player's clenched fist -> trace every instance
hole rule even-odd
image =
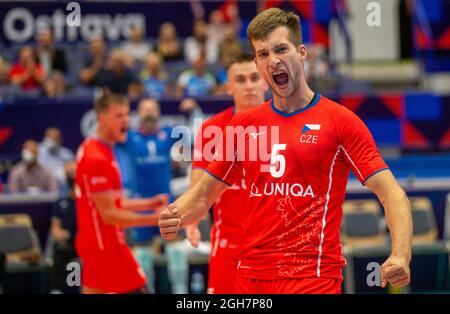
[[[162,238],[166,240],[170,240],[174,239],[177,235],[180,228],[181,220],[180,214],[174,204],[170,204],[168,208],[162,211],[159,217],[159,225]]]
[[[389,283],[394,286],[404,286],[410,283],[410,274],[409,263],[408,259],[398,258],[391,256],[386,261],[381,267],[381,284],[383,288]]]

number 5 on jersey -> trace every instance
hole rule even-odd
[[[279,152],[286,149],[286,144],[274,144],[272,147],[270,166],[270,174],[275,178],[280,178],[284,174],[286,166],[286,164],[285,157]],[[279,165],[278,170],[277,167],[277,162]]]

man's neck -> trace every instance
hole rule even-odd
[[[115,144],[115,141],[111,139],[107,136],[105,135],[103,131],[99,130],[97,130],[96,134],[96,138],[100,140],[100,141],[112,146],[116,145]]]
[[[248,106],[245,106],[241,104],[235,103],[234,112],[236,113],[240,113],[245,111],[253,107]]]
[[[304,88],[299,88],[296,93],[291,96],[287,98],[283,98],[274,93],[274,103],[277,109],[286,113],[290,113],[304,108],[310,104],[315,94],[305,83]]]

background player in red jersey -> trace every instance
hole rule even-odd
[[[244,232],[242,222],[245,216],[246,208],[245,200],[248,199],[248,192],[243,177],[234,183],[232,188],[222,194],[213,207],[213,223],[211,231],[211,251],[209,263],[208,282],[208,293],[222,294],[233,292],[242,236]],[[267,86],[261,77],[253,61],[253,57],[248,54],[242,53],[233,57],[227,72],[228,80],[226,86],[228,95],[232,96],[235,105],[215,115],[203,123],[197,135],[194,154],[197,158],[192,162],[191,182],[190,187],[194,186],[206,170],[209,163],[203,154],[205,147],[209,140],[204,131],[211,127],[219,127],[223,129],[235,114],[245,111],[259,105],[264,102],[264,96]],[[196,225],[186,226],[186,234],[192,245],[197,247],[200,240],[200,232]]]
[[[214,160],[208,167],[209,174],[204,174],[196,185],[161,213],[159,222],[162,236],[167,239],[173,238],[181,227],[197,221],[244,168],[250,192],[249,213],[244,223],[245,232],[243,238],[244,247],[237,274],[235,293],[341,293],[342,269],[346,261],[342,257],[339,229],[349,170],[353,171],[360,181],[374,192],[384,207],[392,240],[391,254],[381,268],[382,287],[389,283],[396,286],[407,285],[410,280],[409,264],[411,257],[412,220],[409,202],[404,192],[380,156],[370,132],[361,120],[351,111],[312,91],[306,83],[304,69],[307,52],[302,42],[298,16],[279,9],[269,9],[261,13],[252,20],[247,31],[249,40],[255,53],[255,61],[259,72],[272,89],[275,98],[261,106],[236,116],[230,122],[230,126],[257,127],[266,127],[265,131],[244,136],[240,150],[233,147],[231,160]],[[279,141],[271,142],[269,163],[261,158],[252,161],[235,157],[250,154],[251,143],[259,136],[271,136],[275,131]],[[224,143],[228,142],[225,132]]]
[[[151,215],[134,213],[138,211],[161,208],[168,203],[168,195],[161,194],[151,198],[135,199],[124,199],[121,194],[122,185],[119,170],[113,152],[114,143],[125,141],[129,122],[129,102],[124,96],[111,95],[100,98],[95,104],[95,110],[97,114],[98,124],[96,136],[85,140],[79,148],[77,154],[76,179],[76,198],[78,231],[76,237],[76,249],[82,261],[82,279],[83,293],[146,293],[146,278],[133,257],[126,243],[122,228],[126,227],[156,225],[158,220],[158,211]]]

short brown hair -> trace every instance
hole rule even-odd
[[[254,58],[254,56],[253,55],[246,52],[241,52],[236,54],[235,54],[230,57],[230,61],[228,66],[227,69],[228,69],[233,65],[237,63],[252,62],[253,62]]]
[[[104,112],[109,109],[109,107],[113,104],[118,104],[129,105],[128,99],[125,96],[116,94],[109,94],[101,96],[95,103],[94,106],[94,110],[95,110],[97,114],[103,112]]]
[[[292,12],[286,12],[278,8],[270,8],[258,14],[250,23],[247,29],[247,33],[248,41],[254,49],[252,42],[254,40],[265,40],[273,30],[281,26],[286,26],[289,30],[289,41],[293,43],[296,47],[302,44],[302,36],[299,16]]]

